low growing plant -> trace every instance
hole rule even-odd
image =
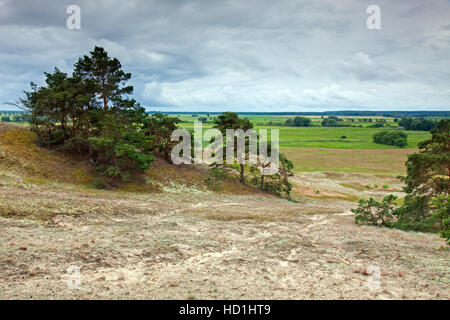
[[[397,197],[393,195],[388,195],[380,202],[371,197],[369,200],[360,199],[358,208],[350,210],[356,214],[355,221],[356,223],[369,225],[382,226],[391,226],[394,217],[395,211],[394,205],[396,204],[395,199],[396,201]]]

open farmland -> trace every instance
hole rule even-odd
[[[34,134],[18,126],[0,124],[0,240],[4,245],[0,247],[0,299],[325,299],[449,299],[448,252],[437,249],[444,243],[437,234],[415,233],[389,229],[355,225],[354,216],[350,211],[359,197],[381,197],[389,193],[400,194],[401,185],[395,177],[351,172],[311,172],[296,174],[293,178],[293,201],[287,201],[230,180],[224,189],[211,191],[205,183],[207,170],[191,166],[175,167],[158,158],[146,173],[146,186],[129,184],[115,190],[96,190],[91,184],[95,176],[86,162],[55,151],[36,147]],[[74,291],[67,284],[71,277],[68,269],[74,266],[80,269],[80,287]],[[380,286],[371,290],[368,266],[380,267]],[[331,153],[326,156],[331,163],[335,156]],[[367,151],[382,151],[386,149],[363,149]],[[338,149],[323,148],[331,152]]]
[[[386,130],[401,130],[394,121],[395,118],[367,117],[373,119],[372,123],[364,123],[364,127],[321,127],[322,117],[310,116],[313,122],[313,127],[292,127],[269,125],[269,123],[282,123],[291,116],[259,115],[245,115],[241,117],[250,119],[256,129],[279,129],[280,149],[295,163],[294,172],[324,171],[352,172],[393,175],[401,175],[405,173],[405,163],[408,154],[415,152],[419,142],[427,139],[431,136],[429,132],[421,131],[405,131],[408,136],[408,145],[403,148],[373,143],[372,137],[375,133]],[[182,121],[181,127],[191,129],[193,128],[193,124],[198,118],[207,117],[207,114],[199,114],[194,118],[191,113],[178,115]],[[367,128],[366,124],[373,124],[375,119],[385,118],[392,127],[382,128]],[[209,121],[203,124],[203,129],[212,128],[214,119],[217,115],[209,115]],[[340,117],[344,119],[356,119],[365,117]],[[358,121],[353,125],[360,125]]]

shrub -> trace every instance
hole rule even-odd
[[[433,211],[434,211],[433,216],[438,218],[440,222],[441,226],[440,236],[446,239],[446,243],[450,246],[450,199],[449,195],[440,195],[432,199]]]
[[[221,189],[222,185],[222,183],[215,178],[213,177],[208,177],[204,180],[208,188],[209,189],[213,191],[218,191]]]
[[[379,226],[391,226],[395,211],[394,207],[397,197],[393,195],[388,195],[380,202],[379,202],[372,198],[368,200],[360,199],[358,208],[350,210],[356,214],[355,219],[356,223]]]
[[[447,243],[449,243],[449,222],[450,205],[449,201],[450,179],[450,160],[448,155],[450,154],[450,119],[444,119],[440,121],[435,129],[431,131],[432,136],[431,139],[419,143],[420,152],[408,155],[408,159],[406,163],[407,171],[407,177],[399,177],[405,184],[403,191],[407,194],[405,198],[402,206],[390,212],[391,216],[396,215],[396,221],[388,221],[389,226],[404,230],[410,230],[426,232],[435,232],[440,231],[441,237],[446,238]],[[363,222],[375,224],[378,221],[372,212],[374,208],[382,208],[381,204],[372,199],[368,202],[361,199],[360,206],[352,211],[357,213],[357,222]]]
[[[413,130],[430,131],[436,128],[438,122],[434,120],[430,120],[422,118],[403,118],[398,122],[399,126],[403,127],[406,130]]]
[[[401,147],[403,147],[407,145],[407,136],[404,132],[398,131],[380,131],[382,132],[378,132],[373,135],[373,142],[379,144],[391,145]]]
[[[92,183],[92,187],[93,187],[97,189],[106,189],[108,186],[107,182],[102,178],[96,178]]]
[[[286,126],[304,127],[308,127],[312,125],[312,122],[310,118],[298,116],[293,119],[287,119],[285,123]]]
[[[344,126],[343,124],[343,120],[335,116],[330,116],[326,118],[322,121],[322,126],[327,127],[339,127]]]
[[[290,177],[294,175],[292,172],[294,165],[284,154],[280,153],[279,156],[279,168],[277,174],[267,175],[263,175],[263,167],[261,163],[254,165],[250,167],[250,171],[253,176],[251,180],[254,185],[259,185],[260,189],[267,191],[281,197],[290,198],[290,194],[293,186],[289,180]]]
[[[112,179],[119,177],[124,181],[129,181],[133,172],[138,171],[143,171],[149,168],[149,164],[154,160],[154,156],[146,152],[152,147],[152,141],[149,137],[145,136],[144,132],[139,130],[132,124],[120,121],[121,119],[108,114],[100,123],[100,131],[97,137],[91,137],[88,140],[92,147],[93,154],[95,154],[94,165],[98,166],[98,171],[103,175]]]
[[[171,149],[175,146],[177,142],[171,140],[172,132],[177,129],[179,124],[181,120],[176,117],[171,117],[160,113],[156,113],[145,119],[143,125],[142,129],[146,135],[153,138],[153,143],[155,147],[158,151],[164,158],[167,162],[171,163]]]

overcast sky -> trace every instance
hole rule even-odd
[[[355,109],[368,110],[450,110],[450,0],[369,0],[286,0],[185,1],[91,0],[82,1],[40,0],[0,0],[0,102],[17,101],[31,80],[42,85],[44,71],[52,71],[55,66],[70,74],[77,58],[99,45],[121,61],[125,71],[133,73],[132,83],[135,87],[134,98],[149,110],[182,111],[313,111]],[[369,30],[366,25],[368,5],[377,4],[381,9],[381,30]],[[71,30],[66,27],[67,7],[74,4],[81,8],[81,30]],[[1,109],[12,109],[2,104]]]

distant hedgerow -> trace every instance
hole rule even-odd
[[[407,145],[407,136],[404,132],[400,131],[380,131],[382,132],[378,132],[373,135],[373,142],[379,144],[391,145],[401,147],[403,147]]]

